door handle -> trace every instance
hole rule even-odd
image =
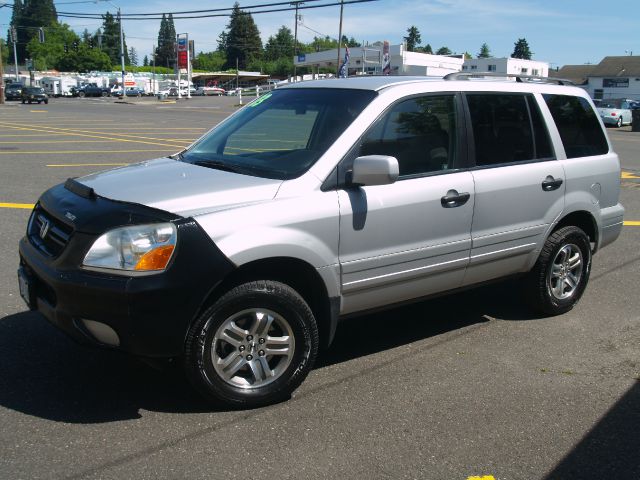
[[[563,181],[561,178],[556,179],[552,176],[550,175],[545,178],[541,185],[543,190],[544,191],[552,191],[557,189],[562,185]]]
[[[449,190],[445,196],[441,197],[441,203],[444,208],[454,208],[465,204],[470,198],[470,194],[466,192],[459,193],[455,190]]]

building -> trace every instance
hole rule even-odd
[[[556,71],[552,71],[550,76],[569,79],[586,90],[595,99],[621,98],[640,99],[640,56],[606,56],[598,65],[567,65]]]
[[[441,77],[447,74],[460,71],[464,60],[462,55],[442,56],[406,51],[405,46],[401,44],[389,46],[389,57],[392,75],[414,75],[437,76]],[[348,76],[370,74],[382,74],[382,44],[364,47],[350,47],[350,59],[348,67]],[[324,68],[332,68],[337,70],[338,60],[338,49],[326,50],[326,51],[303,54],[294,57],[294,63],[296,67],[309,67],[313,69]],[[340,49],[340,64],[344,59],[345,49]]]
[[[549,73],[549,64],[545,62],[515,58],[478,58],[474,59],[465,59],[462,70],[466,72],[492,72],[508,74],[529,75],[536,76],[547,77]]]

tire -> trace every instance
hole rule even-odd
[[[48,100],[46,100],[44,101],[45,105],[48,105]]]
[[[617,128],[621,128],[623,125],[623,120],[621,116],[619,116],[616,122],[616,126]]]
[[[20,103],[25,104],[25,100],[24,99],[20,101],[22,102]]]
[[[107,92],[103,92],[105,91],[101,92],[101,96],[104,97],[108,97],[109,95],[109,93]]]
[[[186,338],[184,364],[187,376],[196,389],[211,401],[236,408],[251,408],[271,404],[287,399],[306,377],[313,365],[317,354],[319,341],[316,322],[309,306],[297,292],[283,283],[261,280],[240,285],[227,292],[197,319],[190,328]]]
[[[529,273],[525,283],[528,302],[533,309],[550,316],[558,315],[568,312],[578,303],[587,285],[591,268],[591,249],[590,240],[583,230],[574,226],[567,226],[556,231],[548,238],[534,267]]]
[[[83,98],[84,98],[86,94],[84,94],[86,93],[82,91],[78,93],[78,97]]]

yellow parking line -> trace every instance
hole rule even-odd
[[[624,179],[640,179],[640,176],[635,175],[630,172],[623,172],[625,171],[621,172],[621,178]]]
[[[155,152],[176,152],[180,150],[180,146],[174,145],[170,148],[160,149],[144,149],[122,150],[76,150],[54,151],[18,151],[0,152],[0,155],[18,155],[23,154],[32,155],[36,154],[41,155],[76,154],[106,154],[113,153],[117,154],[122,153],[132,153]]]
[[[30,110],[31,113],[46,113],[49,111],[45,110]]]
[[[624,221],[623,224],[625,226],[640,226],[640,221]]]
[[[32,204],[11,203],[0,203],[0,208],[24,209],[33,209],[34,205]]]
[[[99,166],[126,166],[130,163],[80,163],[78,164],[47,164],[46,167],[60,168],[65,167],[76,167]]]
[[[1,127],[22,131],[32,131],[54,133],[58,133],[59,135],[76,136],[83,136],[85,137],[103,139],[123,142],[138,143],[175,148],[180,148],[180,146],[172,144],[166,143],[150,142],[142,140],[136,140],[124,138],[111,137],[95,135],[91,135],[79,132],[70,133],[62,129],[55,129],[52,127],[42,127],[50,130],[39,130],[35,128],[31,128],[15,126],[14,124],[0,123]]]

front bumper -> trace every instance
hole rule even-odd
[[[130,276],[80,269],[83,257],[99,234],[75,231],[71,234],[67,245],[57,256],[47,255],[27,235],[19,242],[21,290],[28,284],[27,300],[31,309],[39,312],[53,324],[79,342],[116,348],[135,355],[147,357],[171,357],[181,355],[187,330],[212,290],[234,267],[193,219],[180,219],[174,221],[178,228],[178,243],[169,267],[162,273],[139,276]],[[132,204],[114,203],[110,207],[126,209]],[[45,211],[54,215],[49,204]],[[79,203],[90,201],[77,197]],[[103,212],[104,208],[96,207],[97,212]],[[104,231],[114,227],[109,224]]]

